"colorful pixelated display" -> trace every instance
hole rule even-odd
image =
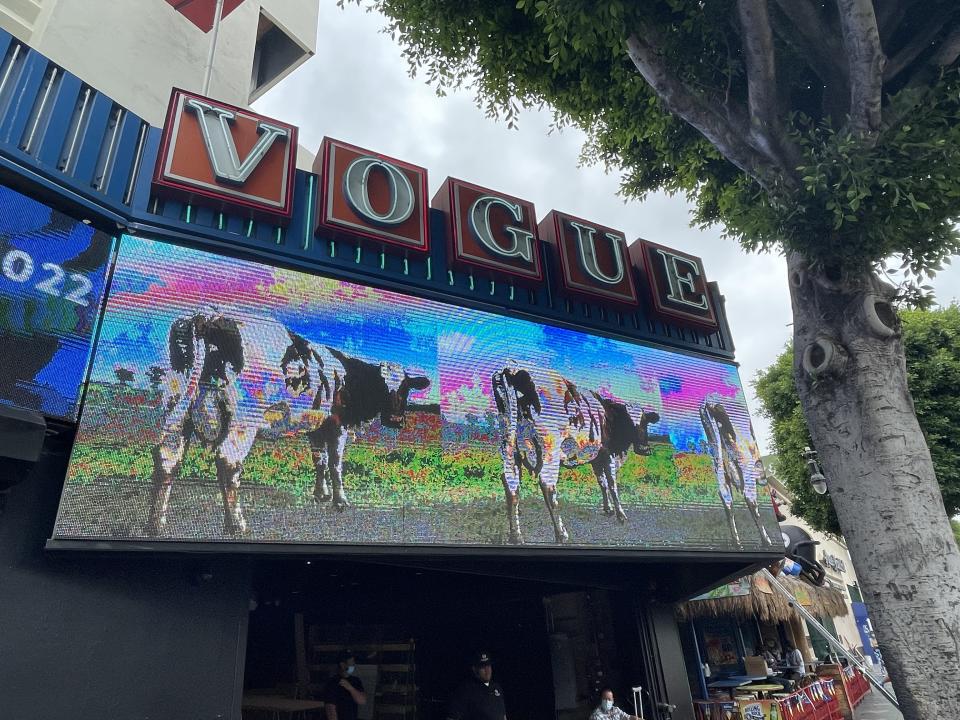
[[[54,537],[351,544],[392,547],[410,545],[595,547],[641,549],[771,549],[778,535],[735,366],[388,291],[125,236],[120,248]]]
[[[0,205],[4,210],[0,223],[0,403],[37,411],[54,418],[71,420],[75,418],[78,393],[89,356],[91,340],[102,297],[112,242],[110,237],[43,204],[0,185]]]

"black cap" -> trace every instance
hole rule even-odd
[[[348,649],[346,649],[339,652],[337,656],[338,662],[345,662],[350,659],[355,657],[354,652]]]
[[[476,652],[472,657],[472,666],[478,667],[492,664],[492,657],[488,652],[484,651]]]

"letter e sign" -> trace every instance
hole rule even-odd
[[[292,212],[293,180],[296,167],[297,127],[179,89],[173,89],[153,180],[155,190],[160,193],[174,194],[191,203],[198,196],[220,201],[220,206],[281,221],[288,220]]]
[[[641,239],[631,244],[630,251],[635,263],[642,266],[646,275],[654,310],[659,314],[684,322],[712,329],[717,328],[717,319],[708,289],[707,281],[700,258],[645,240]]]
[[[427,188],[427,169],[325,137],[313,171],[320,175],[317,230],[362,237],[380,243],[387,243],[422,252],[429,250]]]

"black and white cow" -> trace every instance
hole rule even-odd
[[[241,470],[259,431],[268,428],[288,434],[304,434],[309,439],[315,471],[315,499],[319,502],[332,500],[335,508],[342,511],[349,505],[343,484],[342,465],[348,432],[379,418],[382,425],[396,429],[403,425],[409,393],[427,388],[430,380],[389,362],[369,363],[326,346],[313,344],[277,321],[261,318],[241,320],[227,315],[202,313],[174,320],[169,331],[170,366],[164,392],[164,414],[160,439],[153,449],[153,496],[145,534],[160,535],[165,524],[170,493],[189,443],[196,440],[212,450],[223,501],[225,534],[242,534],[248,529],[238,499]]]
[[[744,472],[736,430],[718,394],[712,393],[706,397],[701,404],[699,413],[706,435],[718,484],[718,493],[723,503],[726,516],[732,536],[737,545],[742,544],[735,522],[733,508],[733,489],[739,491],[744,500],[765,544],[773,544],[758,512],[756,466],[763,471],[758,459],[750,472]]]
[[[627,520],[619,498],[618,475],[630,449],[639,455],[650,455],[647,427],[660,419],[656,412],[633,408],[622,402],[601,396],[596,392],[581,392],[573,382],[550,370],[509,366],[492,374],[492,388],[499,415],[503,476],[510,543],[523,543],[519,520],[519,490],[524,469],[538,480],[553,526],[557,543],[567,542],[569,537],[560,514],[557,485],[560,468],[590,464],[602,492],[604,512],[622,523]]]

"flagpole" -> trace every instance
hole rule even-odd
[[[202,93],[204,96],[208,95],[214,60],[217,44],[223,5],[223,0],[216,0],[215,14],[212,31],[212,36],[204,77]]]

